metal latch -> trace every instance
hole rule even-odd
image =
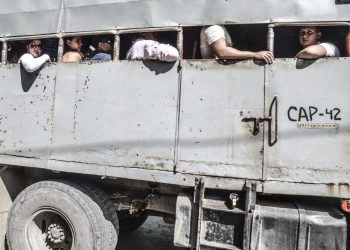
[[[234,209],[237,205],[239,198],[238,194],[234,193],[231,193],[229,196],[230,201],[231,199],[231,203],[230,206],[231,204],[231,209]]]
[[[242,122],[253,122],[253,129],[252,133],[254,136],[258,135],[260,130],[259,128],[259,124],[263,122],[268,122],[270,123],[272,119],[271,117],[267,117],[259,118],[252,117],[250,118],[244,118],[243,117]]]

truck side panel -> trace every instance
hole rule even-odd
[[[54,142],[50,159],[87,163],[92,163],[105,166],[126,166],[136,168],[144,168],[173,171],[174,159],[177,108],[178,96],[178,76],[176,64],[159,64],[150,62],[146,65],[141,62],[130,62],[124,61],[119,63],[110,62],[73,65],[74,70],[67,71],[70,75],[66,77],[64,73],[58,76],[57,90],[65,88],[65,91],[57,92],[55,102],[55,113]],[[61,105],[67,109],[60,109]],[[62,150],[65,146],[68,150]]]
[[[272,119],[277,119],[278,127],[278,141],[272,146],[265,144],[265,159],[264,164],[266,172],[266,179],[292,182],[315,183],[325,183],[334,184],[349,183],[350,173],[349,169],[350,155],[350,142],[349,138],[350,126],[350,113],[349,100],[350,92],[349,75],[350,61],[346,59],[322,59],[315,61],[298,61],[294,59],[287,60],[276,60],[273,65],[268,66],[266,108],[268,110],[272,100],[276,95],[278,104],[278,115]]]
[[[249,121],[243,122],[244,118],[263,117],[264,75],[264,66],[257,65],[252,61],[239,62],[231,65],[222,65],[213,60],[209,61],[188,61],[184,63],[182,75],[181,107],[180,122],[179,155],[178,172],[204,175],[259,179],[262,179],[262,165],[263,135],[262,131],[255,136],[253,134],[253,123]]]

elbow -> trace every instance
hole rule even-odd
[[[312,47],[308,47],[310,48],[307,48],[298,53],[296,57],[300,59],[315,59],[320,58],[326,56],[326,53],[323,53],[323,51],[320,51]]]
[[[226,54],[225,50],[218,50],[214,52],[216,53],[214,54],[218,57],[216,58],[223,59],[221,60],[227,59],[227,52]]]
[[[323,56],[316,55],[311,53],[307,53],[303,52],[305,53],[301,53],[296,56],[297,58],[302,59],[316,59],[321,57]]]

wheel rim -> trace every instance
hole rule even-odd
[[[63,213],[52,208],[40,208],[31,216],[26,224],[25,228],[26,242],[28,249],[33,250],[69,250],[73,249],[74,245],[75,232],[71,222]]]

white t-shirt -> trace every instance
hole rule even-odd
[[[320,45],[326,49],[326,57],[339,57],[340,55],[339,49],[333,44],[328,42],[322,42],[324,43],[319,43],[319,45]]]
[[[232,47],[233,44],[230,36],[225,27],[220,25],[214,25],[207,27],[203,27],[200,34],[200,46],[201,54],[203,59],[214,58],[215,58],[215,56],[212,52],[210,46],[213,43],[222,38],[225,39],[226,43],[228,47]]]
[[[39,69],[45,62],[50,61],[50,57],[46,54],[41,55],[40,57],[34,58],[31,54],[27,53],[25,53],[25,54],[21,56],[18,62],[22,64],[24,68],[27,72],[33,72]]]
[[[149,40],[139,39],[134,43],[127,53],[126,59],[129,60],[156,60],[172,62],[177,60],[179,58],[179,54],[178,50],[174,47],[170,45],[166,44],[163,44],[153,40]]]

